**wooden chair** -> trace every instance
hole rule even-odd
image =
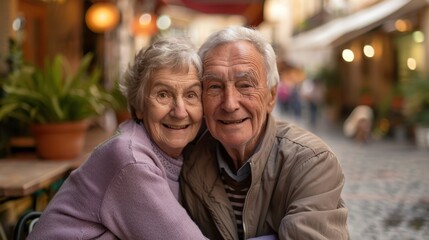
[[[34,211],[31,211],[24,213],[18,220],[14,230],[14,240],[21,240],[25,239],[32,230],[34,226],[37,222],[40,216],[41,216],[41,212]]]

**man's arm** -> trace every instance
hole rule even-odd
[[[294,186],[288,206],[286,215],[282,220],[279,229],[279,239],[334,239],[338,240],[345,239],[349,239],[347,224],[347,216],[348,212],[341,198],[341,193],[344,183],[344,176],[340,165],[336,157],[333,153],[327,151],[319,154],[301,163],[299,167],[292,171],[292,186]]]

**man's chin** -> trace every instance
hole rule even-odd
[[[243,145],[246,141],[240,133],[240,135],[236,134],[232,135],[231,134],[229,135],[225,135],[221,136],[218,138],[214,137],[224,145],[228,147],[238,147]]]

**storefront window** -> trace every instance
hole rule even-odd
[[[419,74],[423,73],[425,64],[424,51],[424,44],[423,46],[424,38],[422,32],[418,31],[409,32],[397,37],[395,42],[396,42],[398,54],[398,60],[397,64],[398,68],[398,74],[399,82],[405,82],[409,80],[413,74]]]

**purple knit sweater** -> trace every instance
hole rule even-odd
[[[205,239],[200,230],[190,218],[178,201],[179,189],[178,179],[182,164],[182,158],[178,159],[171,158],[161,151],[149,138],[145,129],[133,121],[129,121],[120,125],[118,133],[95,149],[87,161],[80,167],[72,172],[46,208],[28,239],[192,239]]]

